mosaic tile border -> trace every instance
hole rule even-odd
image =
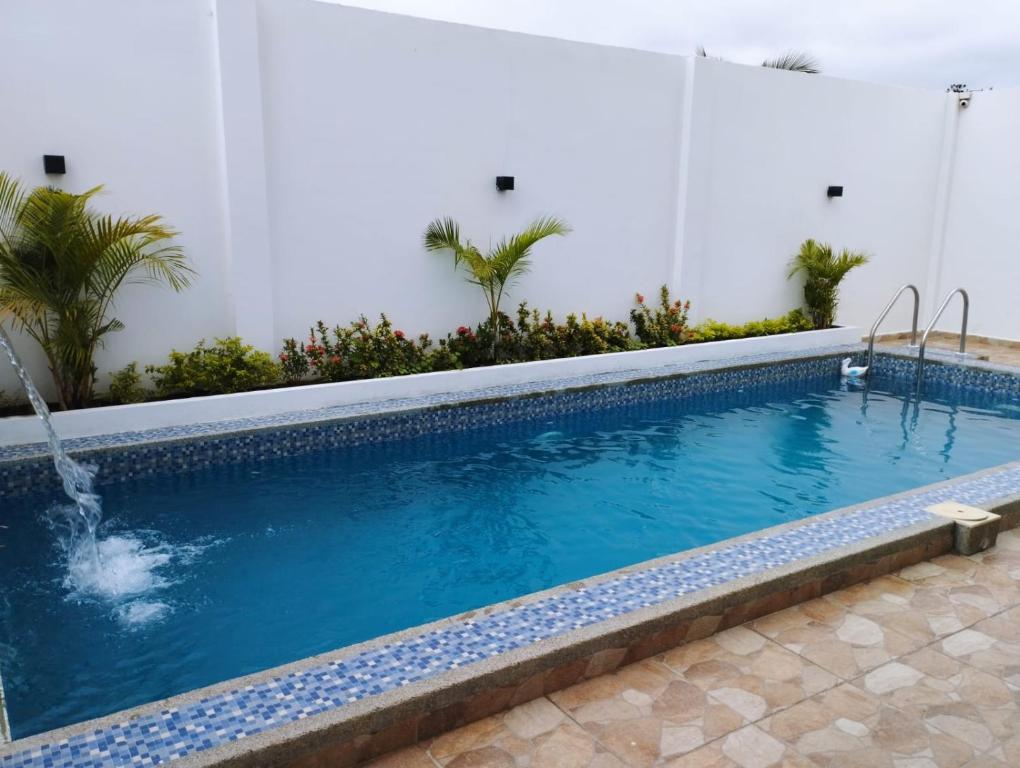
[[[579,382],[590,382],[594,377],[569,380],[576,387],[515,394],[520,386],[498,388],[501,397],[474,398],[468,402],[446,401],[454,395],[424,397],[401,402],[403,407],[381,412],[361,413],[374,404],[328,409],[326,418],[279,426],[279,417],[239,420],[247,428],[206,434],[208,424],[157,430],[164,439],[107,446],[102,441],[121,439],[120,435],[65,441],[76,457],[96,465],[101,485],[167,472],[182,472],[197,468],[298,455],[324,449],[362,445],[560,416],[586,410],[611,408],[655,400],[695,396],[725,389],[762,389],[792,380],[805,381],[832,376],[839,369],[836,355],[677,375],[652,377],[652,370],[644,378],[615,384],[589,384],[582,388]],[[48,454],[31,445],[0,449],[0,495],[20,495],[60,489]],[[180,436],[193,428],[202,434]],[[494,396],[494,388],[483,392]]]
[[[708,361],[688,361],[662,366],[600,373],[478,388],[471,390],[381,401],[372,401],[307,410],[299,410],[273,415],[188,424],[141,431],[115,433],[63,440],[68,451],[82,451],[177,439],[193,438],[242,431],[290,426],[369,415],[381,415],[408,410],[445,406],[619,384],[741,367],[758,367],[770,364],[858,353],[864,348],[859,344],[824,347],[793,353],[769,353]],[[45,441],[0,447],[0,462],[49,454]]]
[[[586,376],[376,403],[363,403],[256,418],[180,426],[134,433],[123,433],[65,441],[76,456],[97,465],[101,485],[167,472],[176,472],[245,461],[259,461],[343,446],[347,447],[560,416],[589,409],[607,408],[660,399],[688,397],[728,388],[764,388],[781,382],[833,375],[840,358],[849,354],[860,359],[861,344],[822,349],[794,356],[772,354],[721,361],[679,364],[655,369]],[[60,490],[43,443],[0,448],[0,497]],[[1020,394],[1020,371],[1003,367],[949,366],[934,362],[927,368],[928,392],[950,387],[980,394]],[[881,353],[875,359],[876,372],[898,379],[914,375],[912,360]]]
[[[160,765],[342,707],[346,705],[500,655],[519,648],[744,577],[751,576],[931,519],[924,507],[949,499],[977,505],[1016,494],[1020,488],[1020,462],[995,470],[790,527],[690,556],[620,573],[527,603],[474,618],[464,619],[295,672],[111,724],[89,727],[76,734],[23,749],[17,741],[0,750],[0,768],[101,768]]]

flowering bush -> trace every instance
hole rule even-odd
[[[529,311],[525,301],[519,305],[514,339],[516,356],[518,360],[538,360],[622,351],[638,347],[631,338],[628,326],[621,322],[609,322],[600,317],[590,320],[582,313],[580,320],[575,313],[567,315],[565,324],[555,324],[551,311],[542,317],[537,309]]]
[[[679,345],[691,340],[691,334],[687,324],[687,317],[690,306],[690,301],[671,300],[668,286],[664,285],[660,288],[659,304],[653,309],[645,304],[645,297],[639,293],[635,296],[637,307],[631,310],[630,317],[639,340],[648,347],[658,347]]]
[[[432,370],[428,352],[431,342],[427,334],[422,334],[415,340],[410,339],[401,329],[394,329],[386,314],[381,314],[379,323],[372,327],[364,315],[347,326],[338,325],[331,330],[321,321],[311,328],[307,343],[299,343],[294,339],[284,340],[284,349],[280,356],[280,365],[288,381],[298,381],[309,375],[321,380],[335,381],[403,375]]]
[[[495,338],[491,319],[487,319],[475,329],[461,325],[454,334],[449,334],[446,339],[440,342],[440,351],[444,351],[450,356],[445,363],[453,363],[449,367],[457,368],[474,367],[493,364],[492,350],[496,347],[500,362],[514,361],[506,356],[513,353],[507,345],[512,344],[513,324],[505,314],[499,312],[498,322],[501,343],[494,344]],[[433,370],[444,369],[434,365]]]

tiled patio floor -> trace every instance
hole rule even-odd
[[[689,768],[753,768],[819,766],[835,768],[985,768],[992,766],[1020,767],[1020,532],[1003,533],[995,549],[969,558],[947,555],[762,618],[539,699],[376,761],[372,768]]]
[[[1020,366],[1020,342],[993,341],[969,337],[966,348],[968,353],[991,362],[1005,365]],[[935,332],[930,339],[928,347],[933,350],[948,352],[957,352],[959,345],[959,334]],[[876,350],[901,351],[910,334],[896,334],[894,338],[886,337],[876,343]]]

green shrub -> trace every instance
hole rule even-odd
[[[281,369],[268,353],[255,350],[251,345],[245,345],[239,337],[216,339],[213,346],[207,347],[204,340],[200,341],[192,352],[171,351],[168,364],[160,366],[147,366],[145,370],[151,375],[157,392],[162,396],[189,396],[232,393],[262,388],[278,383],[282,377]]]
[[[122,330],[125,324],[112,315],[115,298],[123,285],[134,283],[165,284],[178,292],[188,286],[193,272],[180,246],[171,243],[177,233],[157,215],[118,217],[97,213],[91,205],[102,189],[101,185],[76,195],[50,186],[29,188],[0,171],[0,315],[10,315],[13,326],[37,342],[45,355],[62,410],[86,407],[92,398],[97,369],[94,360],[96,351],[106,343],[109,334]]]
[[[653,309],[645,305],[645,297],[639,293],[635,295],[637,307],[631,310],[630,317],[640,342],[649,347],[658,347],[679,345],[689,340],[689,330],[687,326],[687,317],[691,302],[678,299],[672,301],[667,284],[660,287],[659,304]]]
[[[764,336],[811,330],[815,327],[810,319],[800,309],[796,309],[778,318],[754,321],[741,325],[733,325],[708,319],[691,329],[689,340],[693,342],[706,342]]]
[[[144,388],[141,384],[141,375],[136,362],[132,362],[118,371],[111,373],[111,379],[109,387],[109,398],[113,404],[126,404],[140,402],[145,399],[146,393]]]

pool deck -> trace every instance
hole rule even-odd
[[[786,609],[583,682],[377,760],[372,768],[625,768],[729,768],[814,767],[918,768],[1020,766],[1020,530],[1002,533],[995,548],[967,557],[948,554]]]
[[[1001,340],[977,336],[968,336],[967,353],[979,359],[1002,365],[1020,367],[1020,341]],[[933,332],[929,341],[928,352],[944,359],[950,358],[957,352],[959,343],[959,334],[943,332]],[[878,337],[875,350],[894,353],[903,352],[905,343],[909,338],[909,333],[897,333]]]

